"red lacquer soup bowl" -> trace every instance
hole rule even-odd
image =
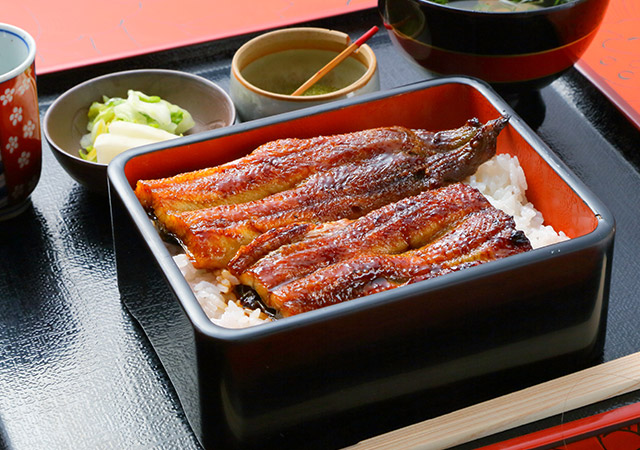
[[[605,13],[609,0],[573,0],[563,4],[524,11],[496,12],[481,6],[474,10],[459,9],[455,4],[469,1],[451,0],[446,4],[439,4],[429,0],[379,0],[378,7],[390,37],[403,54],[430,72],[439,75],[461,74],[476,77],[490,83],[502,93],[510,93],[540,88],[551,82],[572,66],[580,57],[592,41]],[[495,0],[484,0],[485,5]]]

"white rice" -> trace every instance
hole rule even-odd
[[[568,239],[563,232],[556,232],[551,226],[545,225],[542,215],[526,198],[527,184],[524,173],[516,157],[505,154],[496,156],[479,167],[476,173],[464,181],[480,190],[493,206],[502,210],[514,217],[517,229],[522,230],[531,242],[533,249]],[[238,280],[227,270],[208,271],[195,269],[188,258],[184,253],[177,253],[173,257],[190,286],[204,311],[213,323],[228,328],[244,328],[272,320],[258,309],[254,310],[242,307],[238,302],[232,287],[238,284]]]
[[[506,154],[499,154],[480,166],[474,175],[464,181],[477,188],[489,201],[495,207],[514,217],[516,228],[524,232],[529,239],[533,248],[538,248],[569,239],[563,232],[556,232],[550,225],[544,225],[544,219],[542,215],[526,197],[527,183],[524,172],[519,163],[517,157]]]
[[[238,303],[232,287],[238,284],[238,280],[227,270],[219,270],[209,271],[194,268],[186,253],[177,253],[172,257],[181,271],[207,316],[214,323],[229,328],[243,328],[263,323],[270,320],[268,316],[264,315],[259,309],[253,310],[243,307]]]

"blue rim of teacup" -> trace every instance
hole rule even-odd
[[[15,77],[22,73],[32,64],[35,59],[36,53],[36,46],[34,38],[27,32],[15,26],[4,23],[0,23],[0,33],[6,33],[14,36],[21,40],[26,46],[28,50],[27,58],[15,68],[3,74],[0,74],[0,84]]]

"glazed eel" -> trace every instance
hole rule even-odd
[[[145,180],[138,182],[136,193],[142,204],[156,217],[161,229],[178,240],[197,268],[224,268],[242,247],[267,231],[302,223],[318,224],[345,219],[355,219],[384,206],[425,191],[459,181],[474,173],[477,167],[495,154],[497,136],[509,119],[501,117],[483,124],[474,119],[460,128],[435,133],[398,127],[381,128],[340,135],[307,139],[285,139],[265,144],[246,157],[224,165],[162,180]]]
[[[332,226],[316,227],[307,224],[287,227],[263,235],[240,250],[230,264],[230,270],[239,277],[241,283],[254,289],[265,305],[285,317],[430,278],[514,254],[530,250],[531,246],[524,233],[515,229],[514,219],[491,205],[477,189],[461,183],[457,183],[420,194],[386,206],[353,221],[342,220]]]

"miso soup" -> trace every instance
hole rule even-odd
[[[465,10],[495,12],[521,12],[541,9],[546,7],[555,6],[573,1],[574,0],[536,0],[532,1],[502,0],[430,0],[436,3],[445,4],[452,7]]]

